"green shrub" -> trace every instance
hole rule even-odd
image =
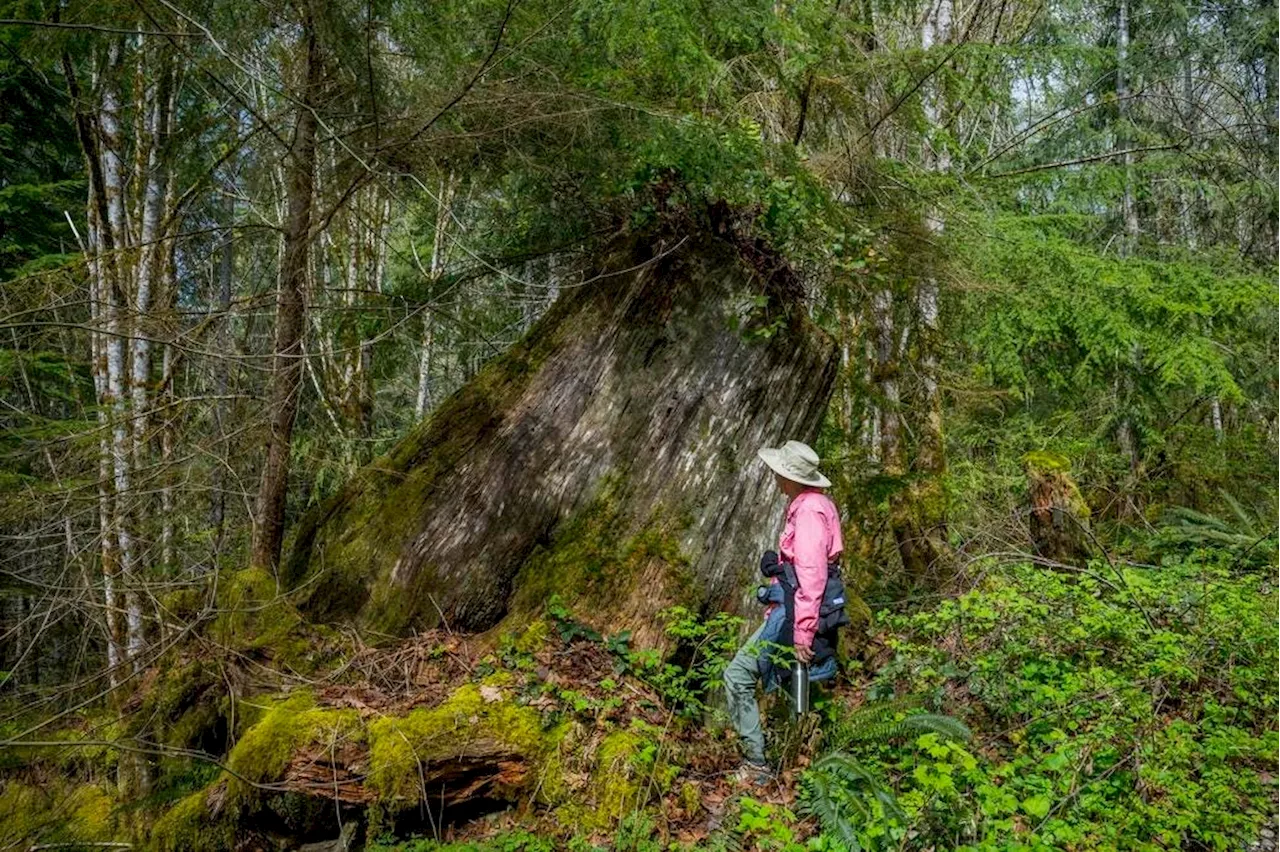
[[[905,744],[852,742],[847,750],[872,777],[887,779],[903,813],[857,813],[856,841],[864,847],[944,848],[960,850],[1242,848],[1272,811],[1272,793],[1259,774],[1276,763],[1277,634],[1275,589],[1263,581],[1229,572],[1226,559],[1201,559],[1151,568],[1119,568],[1116,582],[1101,582],[1107,566],[1095,566],[1099,574],[1060,574],[1025,565],[993,571],[977,589],[910,614],[882,614],[877,621],[895,655],[877,674],[870,690],[874,695],[923,694],[946,711],[963,716],[977,738],[972,746],[929,732]]]

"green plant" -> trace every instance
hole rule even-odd
[[[817,818],[825,833],[852,851],[876,847],[908,823],[908,816],[898,802],[895,794],[873,767],[845,749],[884,745],[919,733],[919,742],[969,741],[973,736],[965,725],[952,717],[933,713],[911,713],[912,705],[907,699],[862,706],[832,719],[825,739],[832,750],[814,763],[802,777],[801,810]]]
[[[797,834],[795,829],[796,815],[789,810],[780,806],[766,803],[744,796],[739,801],[740,812],[736,830],[741,836],[743,848],[781,852],[803,852],[805,846],[797,841]]]
[[[666,636],[674,641],[676,648],[673,656],[665,658],[655,649],[630,650],[625,657],[625,666],[659,692],[664,701],[685,718],[695,718],[707,711],[706,694],[717,687],[724,669],[735,650],[737,637],[743,619],[722,612],[705,619],[686,608],[677,606],[660,612]]]
[[[1275,542],[1277,531],[1270,518],[1263,518],[1246,508],[1227,491],[1220,491],[1221,498],[1231,513],[1231,518],[1223,518],[1182,506],[1168,507],[1162,515],[1160,528],[1150,544],[1158,551],[1185,553],[1196,548],[1220,548],[1230,555],[1232,565],[1243,568],[1256,568],[1275,564]]]
[[[546,611],[552,620],[563,642],[570,644],[575,641],[600,642],[602,638],[600,633],[576,620],[572,613],[564,603],[559,594],[551,596],[546,605]]]
[[[964,701],[967,721],[982,734],[983,748],[970,752],[961,742],[923,731],[908,745],[848,745],[848,750],[893,788],[913,838],[910,846],[993,852],[1027,848],[1230,849],[1252,842],[1256,828],[1271,812],[1270,791],[1257,774],[1274,763],[1277,665],[1276,590],[1232,569],[1228,550],[1181,559],[1170,554],[1159,568],[1118,567],[1124,588],[1081,573],[1062,574],[1027,565],[998,566],[971,592],[907,614],[882,612],[877,620],[894,655],[872,683],[882,693],[904,692]]]

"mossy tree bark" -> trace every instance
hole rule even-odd
[[[302,521],[284,575],[302,592],[304,609],[319,619],[351,619],[366,627],[392,634],[443,624],[472,631],[492,627],[510,612],[529,613],[557,593],[587,621],[610,631],[630,627],[640,641],[655,640],[655,613],[676,602],[699,611],[738,609],[760,549],[776,534],[781,498],[755,452],[762,445],[814,437],[833,386],[837,362],[834,342],[806,318],[794,277],[756,242],[726,233],[726,226],[687,226],[680,233],[618,239],[581,286],[570,288],[515,349],[490,364],[389,453],[358,474],[337,496]]]

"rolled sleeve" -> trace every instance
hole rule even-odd
[[[816,632],[818,617],[827,579],[829,542],[826,523],[821,513],[807,507],[800,507],[794,516],[795,532],[793,544],[794,560],[798,586],[795,596],[794,617],[794,636],[796,647],[810,647]]]

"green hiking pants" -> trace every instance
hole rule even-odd
[[[723,676],[731,721],[740,738],[745,758],[752,763],[765,763],[764,748],[764,738],[755,690],[760,677],[758,664],[759,640],[765,625],[761,624],[736,654],[725,670]]]

